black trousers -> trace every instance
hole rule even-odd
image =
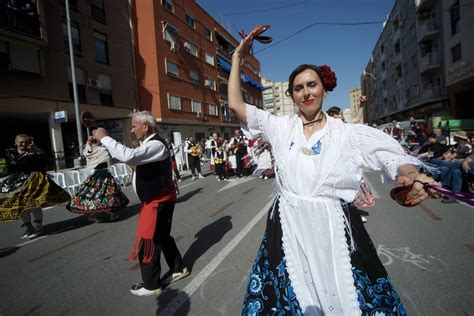
[[[215,164],[215,168],[217,176],[222,180],[227,177],[225,170],[224,163],[219,163],[221,164]]]
[[[245,176],[247,176],[247,173],[245,168],[244,167],[244,161],[243,159],[244,155],[238,154],[236,154],[236,176],[240,177]]]
[[[201,165],[200,158],[198,157],[193,157],[192,155],[188,155],[188,160],[192,174],[193,175],[195,175],[196,168],[199,174],[200,172],[201,174]]]
[[[158,215],[155,231],[153,238],[155,252],[153,255],[152,261],[148,263],[143,263],[143,246],[138,253],[140,266],[144,287],[149,290],[154,290],[160,287],[160,282],[161,266],[160,262],[161,250],[169,267],[172,272],[179,272],[183,266],[182,257],[176,245],[174,238],[170,234],[174,209],[175,205],[175,201],[169,201],[159,204],[157,211]]]

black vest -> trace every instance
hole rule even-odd
[[[164,160],[136,166],[136,176],[135,180],[137,195],[142,202],[149,201],[156,197],[161,192],[170,190],[174,188],[172,177],[172,170],[170,154],[168,149],[168,157]],[[156,140],[162,143],[167,148],[165,140],[157,134],[148,141]]]

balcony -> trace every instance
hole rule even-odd
[[[40,39],[41,37],[39,18],[36,14],[30,15],[24,10],[18,10],[7,7],[0,7],[0,28],[9,30],[29,36],[34,37]]]
[[[417,11],[424,10],[428,9],[433,7],[437,0],[415,0],[416,9]]]
[[[439,86],[435,86],[431,87],[423,89],[422,90],[420,93],[420,97],[421,101],[425,101],[437,99],[441,98],[441,87]]]
[[[420,21],[419,25],[418,34],[418,42],[426,41],[430,40],[439,35],[440,29],[439,31],[439,26],[437,21],[433,19],[425,19],[427,20]]]
[[[440,68],[440,59],[439,54],[436,50],[432,52],[427,54],[420,59],[419,66],[419,70],[420,74],[428,73],[439,68]]]

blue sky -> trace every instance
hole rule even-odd
[[[255,42],[254,51],[261,64],[261,75],[275,81],[287,81],[290,73],[298,64],[309,63],[320,65],[326,64],[332,67],[338,79],[338,85],[333,92],[329,93],[324,102],[324,109],[335,106],[348,109],[349,103],[348,91],[352,88],[360,86],[360,77],[361,73],[370,59],[371,53],[382,30],[382,23],[368,25],[344,26],[315,25],[272,47]],[[395,0],[293,0],[289,1],[277,0],[241,0],[237,1],[229,0],[198,0],[198,3],[218,21],[221,21],[221,13],[224,24],[236,38],[239,38],[237,31],[243,29],[248,33],[256,24],[268,24],[272,27],[264,34],[272,37],[275,43],[316,22],[352,22],[385,21],[393,6]]]

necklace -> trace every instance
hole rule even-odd
[[[303,123],[303,126],[313,125],[314,123],[321,122],[324,118],[324,114],[321,113],[323,112],[319,112],[323,115],[319,115],[322,117],[319,118],[306,123]]]

